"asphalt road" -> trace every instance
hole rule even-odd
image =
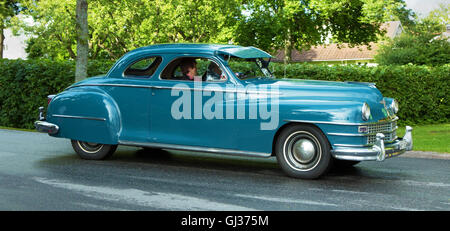
[[[113,157],[106,161],[88,161],[80,159],[73,151],[69,140],[53,138],[40,133],[0,129],[0,210],[97,210],[234,210],[319,210],[334,211],[361,210],[394,211],[405,210],[409,211],[426,210],[450,211],[450,159],[433,159],[402,157],[393,158],[382,162],[363,162],[347,170],[334,171],[319,180],[305,180],[295,179],[285,176],[277,164],[275,158],[263,159],[174,151],[146,152],[139,148],[127,147],[119,147]]]

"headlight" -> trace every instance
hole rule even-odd
[[[391,104],[390,107],[394,113],[395,115],[399,110],[398,102],[394,99]]]
[[[363,120],[367,121],[370,117],[371,114],[369,105],[366,103],[364,103],[362,109],[362,116]]]

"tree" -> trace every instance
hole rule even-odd
[[[376,56],[375,57],[375,61],[381,65],[403,65],[408,64],[425,65],[436,66],[450,63],[450,43],[446,40],[441,39],[429,40],[430,36],[424,35],[414,35],[409,33],[405,33],[395,39],[391,42],[380,47]]]
[[[440,33],[446,31],[446,25],[450,24],[449,16],[450,14],[450,4],[444,5],[446,4],[440,4],[438,8],[432,11],[425,17],[420,19],[415,20],[419,22],[409,29],[413,32],[417,34],[428,34],[432,36]]]
[[[76,12],[76,16],[77,44],[76,69],[75,74],[75,83],[87,77],[87,69],[89,48],[88,41],[89,43],[88,24],[88,5],[87,0],[77,0]]]
[[[436,66],[450,63],[450,43],[447,38],[437,36],[446,30],[445,26],[448,22],[449,5],[441,5],[441,8],[431,12],[428,16],[417,20],[415,24],[406,28],[405,32],[399,37],[393,39],[386,44],[381,46],[375,58],[376,62],[382,65],[398,65],[411,64]]]
[[[241,0],[156,0],[152,1],[140,0],[98,0],[89,2],[89,16],[88,20],[89,40],[89,59],[103,59],[116,60],[125,53],[138,47],[161,43],[187,42],[205,43],[203,42],[226,43],[232,39],[236,23],[241,14],[240,9]],[[28,41],[29,58],[43,57],[57,59],[76,59],[75,49],[77,41],[75,9],[76,5],[74,1],[66,0],[57,1],[49,0],[41,0],[36,4],[36,0],[21,0],[29,9],[23,13],[32,16],[36,24],[32,26],[21,24],[16,26],[23,28],[24,32],[34,36]]]
[[[406,10],[403,0],[343,0],[337,1],[331,0],[250,0],[243,7],[245,11],[249,12],[248,16],[239,21],[238,28],[235,32],[236,42],[243,45],[256,45],[261,48],[273,51],[281,48],[285,48],[286,59],[289,59],[292,49],[304,50],[316,45],[323,44],[329,41],[339,43],[347,43],[352,46],[357,45],[367,45],[373,41],[377,41],[379,35],[384,33],[380,28],[381,23],[389,20],[403,18],[410,18],[411,11]]]
[[[22,21],[17,21],[14,27],[22,29],[23,33],[28,34],[30,38],[27,42],[27,51],[34,51],[28,54],[28,58],[45,58],[62,60],[63,59],[76,59],[76,2],[69,0],[61,0],[57,1],[45,0],[41,0],[37,2],[34,0],[22,0],[21,4],[27,8],[22,13],[33,18],[34,24],[30,25]]]

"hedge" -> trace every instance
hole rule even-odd
[[[73,83],[75,74],[75,63],[71,61],[30,60],[14,60],[2,59],[0,62],[0,126],[20,128],[34,128],[33,122],[37,119],[38,113],[37,109],[41,106],[47,105],[47,95],[60,92]],[[113,63],[109,62],[90,61],[88,68],[88,72],[89,76],[94,76],[107,72]]]
[[[385,66],[371,67],[347,65],[337,65],[333,66],[305,64],[290,64],[286,65],[275,63],[274,67],[277,78],[295,78],[340,81],[351,81],[374,82],[384,96],[394,98],[399,101],[400,109],[398,115],[401,119],[400,125],[448,123],[450,116],[450,109],[448,97],[449,93],[450,71],[450,65],[435,67],[409,65],[401,66]],[[13,60],[1,59],[0,64],[0,126],[23,128],[33,128],[33,123],[37,118],[37,108],[47,104],[46,95],[57,93],[62,91],[74,81],[75,63],[71,61],[25,60]],[[90,61],[88,68],[88,75],[93,76],[106,73],[113,64],[112,62]]]
[[[409,65],[399,66],[383,66],[371,67],[351,65],[336,65],[332,66],[322,65],[300,64],[293,64],[286,68],[286,78],[314,79],[319,80],[342,81],[350,81],[369,82],[376,83],[377,87],[385,97],[395,98],[399,103],[399,109],[400,125],[428,124],[445,123],[449,122],[450,114],[450,107],[448,97],[450,93],[450,65],[435,67]],[[275,74],[279,77],[284,77],[284,69],[281,64],[275,67]]]

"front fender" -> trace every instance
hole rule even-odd
[[[280,102],[280,110],[284,115],[284,120],[300,120],[309,121],[332,122],[348,123],[363,122],[361,115],[361,110],[363,103],[356,101],[338,101],[316,100],[288,100],[290,101]]]
[[[118,144],[118,135],[121,129],[121,124],[120,113],[116,103],[107,93],[96,87],[82,87],[69,89],[59,94],[53,98],[47,110],[47,121],[54,124],[58,125],[60,129],[58,133],[51,136],[66,138],[88,142],[92,142],[106,144]]]
[[[333,136],[329,134],[336,133],[358,133],[358,126],[348,126],[350,125],[367,122],[362,120],[361,111],[363,103],[358,101],[339,101],[317,100],[291,100],[288,104],[280,105],[281,111],[284,111],[283,122],[288,123],[304,123],[313,124],[320,128],[329,141],[331,145],[338,143],[345,143],[358,144],[365,143],[366,138],[361,136],[349,137]]]

